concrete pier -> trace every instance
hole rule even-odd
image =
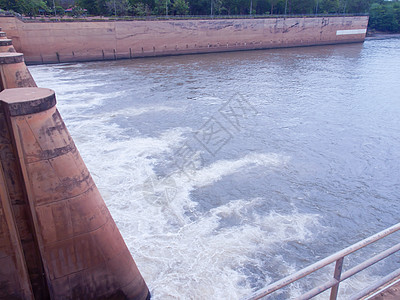
[[[0,53],[7,52],[17,52],[12,44],[12,40],[11,39],[3,38],[0,37]]]
[[[24,61],[24,57],[22,53],[15,53],[7,52],[5,53],[0,53],[0,71],[1,77],[0,88],[1,90],[13,88],[24,87],[36,87],[36,84],[26,66]]]
[[[0,53],[0,157],[0,299],[131,299],[144,300],[150,298],[149,291],[124,241],[74,143],[56,107],[56,100],[54,91],[37,87],[24,62],[23,53]]]

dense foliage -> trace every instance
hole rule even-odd
[[[370,13],[370,28],[381,31],[400,32],[400,5],[399,0],[388,1],[380,0],[0,0],[0,9],[9,10],[29,16],[53,13],[55,9],[57,15],[64,13],[64,9],[72,7],[71,15],[80,15],[85,8],[88,14],[93,15],[116,16],[137,16],[160,15],[243,15],[256,14],[261,15],[284,14],[292,15],[305,14],[350,13]]]
[[[383,31],[396,32],[400,32],[400,2],[394,2],[372,3],[370,10],[370,14],[369,27],[376,30]]]

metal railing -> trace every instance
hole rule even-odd
[[[335,262],[334,274],[332,278],[323,284],[314,288],[296,299],[309,299],[331,288],[330,300],[337,299],[339,284],[343,281],[383,259],[391,255],[400,250],[400,243],[399,243],[384,251],[366,260],[343,273],[342,274],[343,261],[346,256],[399,230],[400,230],[400,223],[397,224],[363,240],[344,249],[301,270],[278,281],[256,292],[245,300],[253,300],[262,298],[300,279],[305,277],[330,264]],[[386,283],[392,280],[400,275],[400,268],[395,271],[375,282],[371,284],[366,288],[356,294],[352,295],[347,299],[359,299],[374,291]]]

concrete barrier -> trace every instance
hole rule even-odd
[[[7,39],[7,37],[3,38],[0,37],[0,53],[9,52],[16,52],[16,51],[12,43],[12,41],[11,39]]]
[[[0,211],[7,215],[8,223],[4,225],[6,234],[1,234],[6,249],[3,260],[13,261],[14,265],[6,271],[12,275],[8,278],[0,276],[0,286],[7,285],[8,296],[30,294],[29,283],[32,282],[32,289],[36,299],[45,299],[44,295],[47,291],[51,299],[148,299],[149,295],[148,289],[103,200],[76,148],[55,105],[56,101],[54,92],[48,89],[34,88],[5,89],[0,94],[1,110],[0,115],[2,144],[7,145],[8,153],[2,154],[4,147],[0,143],[0,155],[9,155],[8,159],[2,159],[2,175],[0,181],[2,187]],[[39,258],[39,268],[36,272],[15,263],[22,261],[28,264],[31,257],[21,256],[23,241],[17,239],[16,247],[10,239],[18,237],[22,228],[12,223],[25,222],[25,226],[34,237],[35,243],[31,244],[29,250]],[[20,193],[27,217],[21,219],[13,211],[12,195],[7,194],[7,190]],[[34,284],[32,277],[43,274]],[[10,172],[12,176],[6,180]],[[30,280],[25,282],[30,274]]]
[[[0,83],[0,90],[21,87],[36,87],[36,84],[31,75],[25,64],[24,59],[24,55],[21,53],[15,53],[7,52],[5,53],[0,53],[0,72],[1,76]]]
[[[24,52],[27,63],[51,63],[77,61],[102,60],[109,60],[138,57],[172,55],[245,50],[318,45],[358,42],[364,42],[368,21],[368,16],[330,16],[328,17],[308,17],[249,19],[172,20],[152,21],[65,22],[48,23],[42,22],[25,23],[14,17],[0,17],[0,24],[9,37],[13,39],[16,51]]]
[[[150,298],[150,293],[127,247],[85,165],[56,107],[55,93],[51,90],[38,88],[25,64],[23,53],[0,53],[0,149],[0,299],[133,299],[142,300]],[[9,40],[0,40],[4,42],[9,46]]]

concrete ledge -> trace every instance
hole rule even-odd
[[[0,39],[0,46],[5,46],[12,45],[12,40],[10,39]]]
[[[4,102],[8,107],[9,112],[11,116],[18,116],[36,113],[44,111],[49,109],[55,106],[56,104],[55,92],[51,89],[30,87],[28,88],[22,88],[6,89],[0,93],[0,101]]]
[[[24,55],[21,53],[15,53],[7,52],[5,53],[0,53],[0,65],[3,64],[11,64],[24,62]]]

